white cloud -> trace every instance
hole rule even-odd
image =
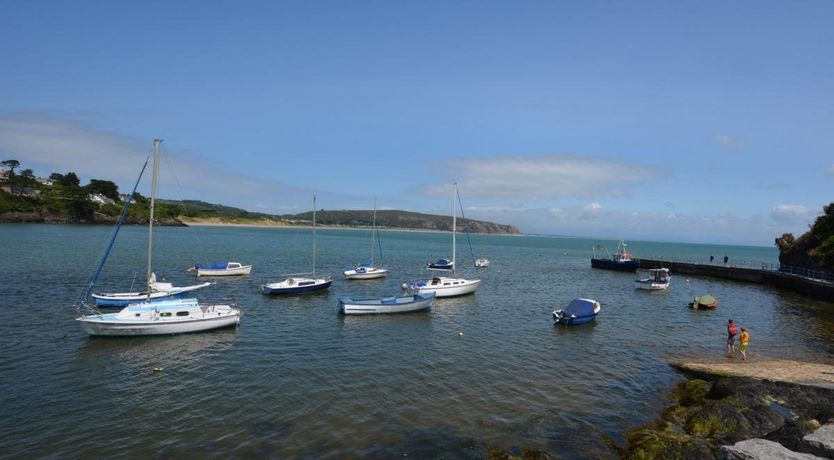
[[[451,162],[451,174],[457,178],[461,191],[468,196],[505,198],[510,197],[541,198],[564,197],[591,198],[605,196],[630,196],[633,188],[641,183],[659,176],[659,172],[653,168],[601,159],[569,155],[551,155],[549,156],[504,156],[484,158],[472,158]],[[445,187],[432,187],[435,193],[447,193]]]
[[[603,206],[596,202],[586,204],[583,208],[585,211],[596,214],[602,211],[603,210]]]
[[[738,138],[728,135],[713,135],[711,138],[712,141],[717,144],[728,148],[732,150],[739,151],[744,148],[744,142]]]
[[[772,209],[770,215],[773,220],[780,222],[794,222],[798,220],[807,220],[810,218],[809,209],[803,205],[789,204],[779,204]]]

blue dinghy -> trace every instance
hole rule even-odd
[[[574,325],[583,324],[594,320],[601,309],[600,303],[591,299],[573,299],[570,304],[565,309],[552,311],[554,320],[557,324]]]

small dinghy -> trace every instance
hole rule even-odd
[[[694,297],[693,302],[689,303],[689,307],[695,309],[715,309],[718,303],[718,299],[717,299],[711,295],[707,294],[698,297]]]
[[[601,308],[600,303],[594,300],[581,298],[572,300],[570,304],[563,310],[557,310],[553,311],[553,316],[554,320],[557,324],[574,325],[583,324],[595,320]]]
[[[339,297],[339,313],[346,315],[357,314],[370,314],[403,313],[420,311],[430,309],[433,305],[436,296],[433,292],[428,294],[418,294],[396,297],[384,297],[380,298],[368,297]]]

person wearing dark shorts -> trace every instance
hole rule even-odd
[[[737,327],[732,319],[728,320],[727,329],[728,336],[727,337],[727,355],[731,357],[735,350],[735,337],[738,333]]]

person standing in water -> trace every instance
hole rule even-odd
[[[729,318],[727,326],[727,334],[728,332],[727,341],[727,356],[731,357],[735,350],[735,337],[738,333],[737,327],[733,320]]]
[[[749,339],[749,334],[746,328],[741,328],[741,333],[739,341],[740,344],[739,347],[740,354],[742,355],[742,359],[746,361],[747,357],[746,355],[746,351],[748,347]]]

